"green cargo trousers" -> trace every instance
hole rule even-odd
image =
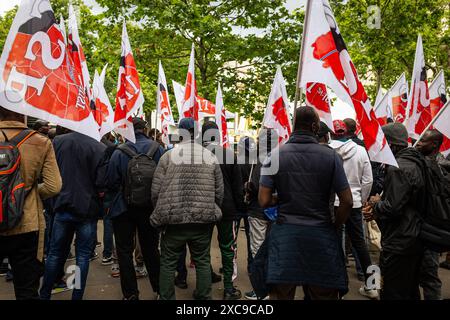
[[[233,276],[235,272],[234,267],[236,257],[237,253],[237,237],[236,222],[234,221],[221,220],[216,224],[218,232],[218,237],[219,247],[221,252],[223,273],[223,281],[225,289],[233,289]]]
[[[207,300],[211,299],[211,287],[210,250],[213,227],[213,224],[186,224],[182,225],[168,225],[161,235],[160,285],[160,296],[161,300],[175,300],[175,293],[174,282],[177,263],[182,252],[187,244],[191,253],[191,257],[195,264],[196,276],[196,289],[194,292],[194,298],[200,300]]]

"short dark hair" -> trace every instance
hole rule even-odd
[[[444,139],[444,135],[442,133],[435,129],[432,129],[428,130],[429,135],[430,134],[432,141],[437,143],[437,147],[439,150],[442,145]]]
[[[347,133],[350,134],[355,134],[356,132],[357,127],[357,123],[354,119],[348,118],[347,118],[343,120],[347,128]]]
[[[303,106],[298,108],[295,112],[295,120],[294,131],[300,130],[304,130],[311,131],[311,127],[313,123],[317,123],[320,122],[319,116],[318,115],[314,108],[307,106]]]
[[[23,115],[9,110],[0,106],[0,121],[8,120],[12,120],[23,121]]]
[[[41,120],[37,120],[34,124],[33,126],[33,130],[37,131],[38,130],[42,128],[42,127],[49,126],[49,122],[47,121]]]

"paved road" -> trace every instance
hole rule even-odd
[[[100,258],[91,262],[85,295],[85,299],[92,300],[120,300],[122,297],[120,286],[120,279],[110,277],[110,266],[102,266]],[[239,251],[238,258],[238,277],[234,284],[244,293],[252,289],[246,271],[246,240],[244,232],[240,230],[238,244]],[[350,291],[345,297],[346,300],[363,300],[367,298],[358,295],[358,289],[361,285],[356,276],[356,272],[352,261],[348,271],[350,282]],[[188,269],[188,289],[184,290],[176,289],[177,299],[183,299],[188,300],[192,299],[192,294],[195,287],[195,269]],[[138,280],[141,299],[150,300],[155,298],[150,286],[148,278]],[[5,283],[4,278],[0,278],[0,300],[7,300],[14,299],[12,283]],[[450,270],[439,269],[440,275],[443,285],[443,298],[450,299]],[[221,263],[220,252],[217,245],[216,235],[214,235],[211,254],[214,269],[217,273]],[[213,284],[213,299],[221,299],[223,294],[223,287],[222,283]],[[55,300],[67,300],[72,296],[70,291],[51,296]],[[296,299],[302,299],[303,295],[300,287],[297,291]],[[102,226],[99,222],[99,239],[101,239]],[[96,248],[97,251],[101,257],[102,248]]]

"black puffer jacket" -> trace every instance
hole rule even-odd
[[[245,211],[243,187],[243,182],[240,168],[233,153],[230,149],[225,149],[217,146],[217,147],[213,149],[214,153],[218,152],[220,154],[215,154],[219,161],[223,176],[224,188],[224,197],[221,208],[223,214],[222,219],[228,221],[237,219]]]
[[[425,182],[421,165],[423,159],[423,155],[413,148],[408,148],[399,152],[396,156],[399,167],[387,166],[382,201],[375,206],[375,211],[382,236],[382,246],[384,251],[392,253],[403,254],[414,254],[422,250],[422,245],[419,239],[421,214],[423,214],[426,195]]]

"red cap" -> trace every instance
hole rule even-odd
[[[335,120],[333,121],[334,131],[337,136],[342,136],[346,134],[347,134],[347,127],[343,120]]]

